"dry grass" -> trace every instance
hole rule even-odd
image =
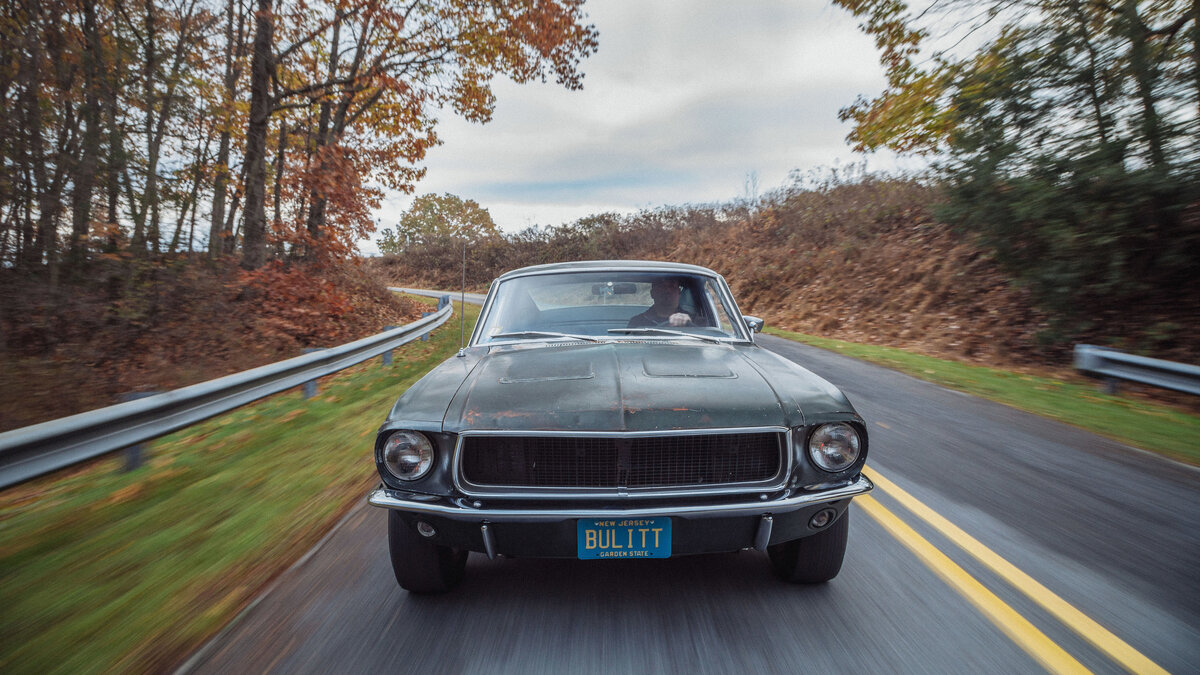
[[[467,287],[482,291],[497,274],[525,265],[584,259],[644,259],[688,262],[708,266],[727,277],[743,310],[788,330],[868,344],[897,347],[932,356],[1013,369],[1070,369],[1072,346],[1079,341],[1110,346],[1137,353],[1191,363],[1200,362],[1200,299],[1174,288],[1169,297],[1147,298],[1136,306],[1079,307],[1080,315],[1068,323],[1035,307],[1030,294],[1001,269],[989,252],[932,215],[940,197],[936,190],[915,181],[852,175],[848,180],[837,177],[818,178],[771,195],[754,206],[739,203],[659,209],[630,216],[597,215],[554,230],[532,230],[485,242],[470,250]],[[371,262],[392,283],[439,288],[459,288],[461,248],[446,242],[435,242],[405,254]]]

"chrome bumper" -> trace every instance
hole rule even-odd
[[[604,518],[644,518],[662,516],[689,518],[724,518],[734,516],[759,516],[788,513],[812,506],[865,494],[874,488],[873,482],[861,475],[847,485],[810,493],[798,494],[774,500],[759,500],[726,504],[647,507],[624,509],[618,508],[582,509],[540,508],[515,509],[474,507],[471,500],[452,501],[448,499],[405,493],[380,487],[371,492],[368,497],[369,504],[379,507],[469,522],[520,523],[555,522],[570,519],[599,517]]]

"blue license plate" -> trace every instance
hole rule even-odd
[[[583,519],[577,520],[577,550],[579,559],[624,558],[669,558],[671,551],[671,519],[667,517],[651,518]]]

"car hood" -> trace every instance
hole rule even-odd
[[[751,344],[684,344],[650,341],[591,344],[555,344],[537,343],[468,349],[468,353],[439,367],[398,401],[390,421],[401,425],[405,419],[429,419],[440,412],[444,431],[485,430],[643,431],[801,425],[807,412],[854,411],[839,391],[812,373]]]

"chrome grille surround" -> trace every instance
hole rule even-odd
[[[792,470],[791,430],[782,426],[724,429],[696,429],[644,432],[502,431],[465,431],[459,434],[454,459],[455,487],[468,496],[563,499],[587,499],[611,497],[674,497],[711,494],[733,494],[783,489]],[[504,461],[473,462],[469,456],[472,439],[492,439],[502,448],[508,440],[508,467],[496,467]],[[742,453],[735,451],[732,457],[720,457],[720,450],[730,448],[720,437],[740,437],[733,443],[758,442],[757,458],[751,451],[748,464],[736,460]],[[532,485],[507,484],[497,476],[505,471],[527,474],[532,469],[537,478]],[[574,453],[577,461],[560,462],[558,466],[526,467],[525,461],[555,462],[554,453]],[[579,470],[585,471],[585,481],[565,477]],[[546,483],[573,481],[591,485],[556,485]],[[719,475],[724,482],[712,482],[713,475]],[[767,443],[773,452],[763,451]]]

